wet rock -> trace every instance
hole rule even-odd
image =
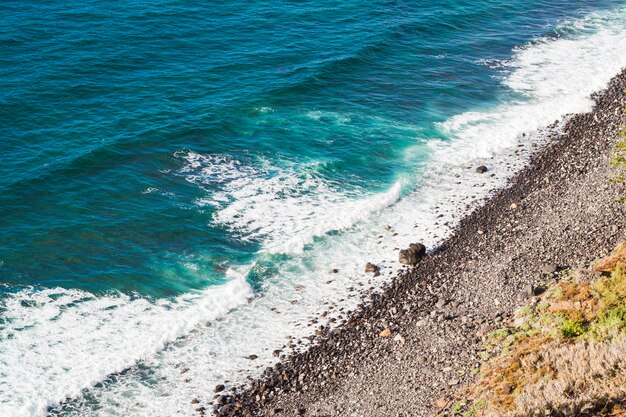
[[[365,270],[366,273],[370,272],[374,273],[374,276],[379,276],[380,274],[380,268],[376,265],[372,263],[368,262],[366,265]]]
[[[220,384],[215,387],[214,392],[217,393],[224,391],[226,387],[224,386],[226,385]]]
[[[253,354],[249,356],[248,355],[248,359],[252,360],[256,360],[258,357],[258,356]]]
[[[225,416],[227,416],[231,414],[234,408],[234,406],[230,404],[227,404],[222,407],[219,410],[220,415]]]
[[[409,245],[409,248],[405,249],[399,251],[399,262],[402,264],[413,266],[417,264],[421,258],[425,255],[426,251],[426,247],[420,243],[413,243]]]
[[[477,166],[476,171],[477,173],[482,174],[488,172],[488,168],[486,166],[482,165],[478,167]]]

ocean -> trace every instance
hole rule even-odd
[[[534,148],[549,140],[541,129],[566,115],[591,109],[590,94],[601,89],[626,63],[626,1],[488,1],[438,0],[429,2],[392,0],[222,2],[189,0],[63,1],[4,0],[0,4],[0,417],[69,416],[191,416],[199,406],[208,406],[217,383],[239,384],[276,362],[273,350],[303,349],[317,325],[310,321],[324,311],[339,321],[359,302],[358,290],[381,288],[398,268],[398,249],[419,241],[432,248],[453,231],[454,225],[523,165]],[[382,267],[379,278],[363,272],[368,260]],[[477,165],[487,165],[488,173],[475,173]]]

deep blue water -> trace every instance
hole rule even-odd
[[[245,280],[259,296],[288,273],[301,277],[318,268],[309,255],[360,226],[358,212],[369,201],[401,184],[397,200],[417,191],[434,152],[433,143],[453,143],[457,138],[441,127],[454,116],[493,109],[530,99],[527,91],[502,81],[517,69],[506,65],[520,48],[531,48],[558,39],[580,39],[610,27],[615,23],[569,24],[592,14],[612,13],[626,4],[616,0],[568,1],[359,0],[331,1],[186,1],[4,0],[0,4],[0,280],[3,303],[0,330],[0,379],[14,366],[2,353],[4,343],[20,331],[45,325],[19,323],[10,314],[15,293],[21,307],[46,308],[32,293],[20,299],[19,291],[80,290],[80,300],[61,306],[55,320],[77,304],[119,291],[135,299],[166,300],[229,282],[228,270],[247,265]],[[67,390],[58,394],[31,394],[45,399],[34,408],[20,409],[20,415],[40,415],[40,404],[55,404]],[[11,382],[0,380],[0,400],[13,404]],[[597,47],[581,43],[580,48],[602,51],[613,46],[599,42]],[[372,212],[396,202],[372,203]],[[536,61],[547,63],[560,59],[558,54]],[[44,299],[51,303],[64,297],[55,293]],[[99,381],[91,375],[79,388]],[[540,68],[541,64],[524,62],[516,65]],[[70,342],[49,342],[48,348]],[[527,83],[542,83],[541,76]]]

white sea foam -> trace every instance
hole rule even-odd
[[[253,293],[243,277],[233,277],[229,282],[201,293],[184,295],[173,301],[151,302],[142,298],[133,299],[127,295],[120,294],[95,297],[91,294],[80,290],[49,289],[41,290],[27,289],[2,300],[4,325],[0,329],[0,416],[31,416],[44,415],[48,406],[58,403],[66,398],[79,396],[83,388],[92,386],[114,372],[120,372],[139,361],[154,357],[166,344],[186,335],[199,324],[216,319],[247,300]]]
[[[508,71],[502,83],[520,95],[519,99],[482,112],[467,112],[454,117],[441,125],[441,130],[455,142],[441,146],[433,142],[439,149],[436,158],[448,163],[459,164],[465,161],[491,158],[525,140],[519,139],[522,133],[532,133],[568,114],[589,111],[594,104],[589,95],[604,88],[610,79],[626,65],[626,8],[609,13],[593,13],[580,20],[564,22],[555,30],[560,32],[564,27],[576,29],[586,35],[570,38],[541,38],[528,45],[515,49],[512,59],[500,65]]]
[[[313,239],[332,231],[340,231],[368,218],[397,201],[400,195],[401,186],[398,182],[385,193],[366,196],[363,190],[355,188],[349,193],[316,174],[315,164],[302,165],[285,168],[271,167],[266,163],[264,167],[258,168],[259,164],[248,165],[224,155],[201,155],[191,151],[180,155],[189,163],[182,169],[189,181],[218,190],[196,202],[199,206],[210,205],[218,208],[213,221],[229,228],[243,240],[262,241],[262,252],[273,253],[302,253],[306,244],[312,243]]]
[[[218,185],[219,192],[197,201],[198,205],[209,204],[215,208],[215,220],[243,238],[259,240],[264,250],[256,264],[230,269],[231,279],[226,285],[169,301],[152,302],[122,295],[98,296],[75,290],[24,290],[3,300],[5,322],[0,329],[0,416],[44,416],[46,406],[73,397],[63,405],[61,414],[76,416],[162,416],[191,415],[196,407],[207,406],[214,385],[224,380],[241,380],[275,361],[271,350],[282,348],[288,334],[299,338],[312,332],[306,319],[335,302],[350,309],[358,302],[349,287],[363,285],[380,285],[394,268],[397,252],[393,249],[418,240],[431,246],[446,235],[469,206],[506,181],[530,153],[530,144],[544,140],[536,130],[569,113],[588,110],[592,104],[588,94],[601,88],[626,64],[626,9],[608,13],[595,13],[579,21],[562,23],[580,34],[564,38],[541,39],[515,51],[511,60],[503,64],[507,69],[502,82],[521,98],[494,108],[460,114],[439,126],[450,141],[428,141],[433,150],[427,169],[417,177],[416,192],[398,199],[400,184],[377,196],[355,189],[347,193],[315,174],[315,170],[245,163],[223,155],[203,155],[185,150],[177,155],[186,161],[183,173],[189,181],[202,187]],[[264,259],[278,253],[300,254],[273,263],[280,270],[263,282],[259,297],[250,299],[252,291],[244,279],[251,269],[263,276]],[[380,262],[384,276],[374,279],[362,273],[364,260]],[[466,165],[488,164],[490,172],[482,176],[466,169]],[[316,236],[326,236],[306,252],[301,249]],[[260,357],[254,362],[244,358],[252,353]],[[106,377],[130,367],[125,373]],[[343,233],[328,236],[329,230]],[[328,271],[338,267],[337,275]],[[190,404],[195,397],[199,405]],[[142,366],[131,366],[142,360]]]

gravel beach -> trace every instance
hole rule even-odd
[[[554,134],[544,148],[538,149],[528,165],[482,206],[462,220],[452,236],[437,248],[431,248],[416,266],[399,273],[382,292],[368,295],[367,300],[339,327],[324,326],[318,330],[314,343],[306,352],[289,355],[255,381],[236,391],[219,389],[214,414],[226,416],[430,416],[437,412],[461,385],[471,380],[471,370],[480,364],[477,354],[485,334],[509,320],[516,307],[540,287],[558,278],[558,270],[568,267],[586,269],[591,261],[607,254],[623,236],[626,225],[625,204],[614,202],[621,190],[609,181],[613,169],[608,163],[620,129],[625,123],[626,75],[625,71],[612,80],[606,90],[595,95],[596,105],[593,112],[571,116],[561,134]]]

